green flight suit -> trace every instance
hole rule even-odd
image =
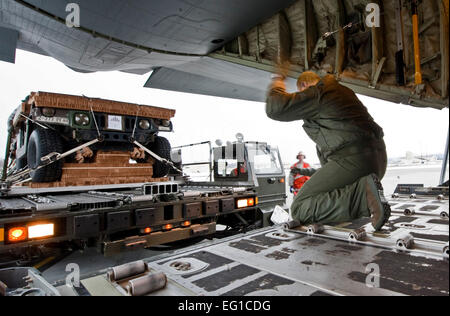
[[[303,127],[307,134],[317,145],[317,152],[322,166],[319,170],[309,169],[302,169],[293,171],[312,177],[300,190],[291,207],[292,217],[303,224],[320,223],[325,224],[340,223],[363,217],[370,217],[366,195],[366,183],[372,173],[376,174],[381,181],[386,171],[387,161],[386,149],[383,139],[383,130],[374,121],[363,104],[359,100],[353,91],[339,84],[333,76],[326,76],[316,85],[302,92],[291,94],[287,93],[283,88],[273,88],[268,95],[266,109],[268,117],[278,121],[283,121],[287,122],[299,120],[305,121]]]

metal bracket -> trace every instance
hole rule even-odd
[[[449,256],[449,243],[447,242],[448,243],[444,246],[443,250],[443,254],[444,258],[447,258],[448,260]]]
[[[233,214],[245,225],[247,226],[250,224],[238,213]]]
[[[11,187],[11,183],[9,182],[0,182],[0,196],[5,196],[9,192]]]
[[[367,236],[367,234],[364,228],[359,228],[361,229],[357,229],[351,232],[350,232],[348,237],[349,241],[354,242],[360,241],[364,240]]]
[[[375,89],[378,82],[383,68],[386,61],[386,57],[382,57],[380,61],[378,62],[376,72],[375,72],[371,83],[369,86],[370,88]]]
[[[320,234],[324,232],[324,228],[323,225],[317,224],[313,224],[309,226],[308,225],[307,232],[309,235],[313,235]]]
[[[415,90],[416,91],[414,91],[417,96],[422,96],[423,92],[424,93],[426,86],[425,84],[418,84],[417,86],[416,84]]]
[[[41,158],[41,162],[45,164],[43,165],[47,165],[52,163],[56,161],[57,161],[58,155],[60,155],[60,154],[56,152],[53,152]]]
[[[396,243],[397,248],[403,250],[410,249],[413,247],[414,243],[414,237],[411,235],[410,234],[406,234],[406,235],[399,237]]]

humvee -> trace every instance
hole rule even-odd
[[[42,92],[32,92],[11,115],[8,121],[9,132],[7,153],[3,169],[3,178],[29,168],[32,183],[56,182],[60,179],[64,162],[72,162],[85,163],[90,162],[98,151],[130,151],[130,158],[134,159],[139,163],[147,162],[150,158],[142,149],[138,149],[132,142],[136,141],[145,146],[162,158],[170,160],[171,145],[166,138],[159,136],[159,132],[170,132],[174,130],[171,120],[175,114],[175,110],[85,97]],[[45,159],[55,153],[62,154],[98,138],[100,140],[93,145],[84,147],[63,159],[56,161],[49,165],[42,166]],[[159,161],[153,161],[153,178],[165,177],[169,171],[169,166]]]

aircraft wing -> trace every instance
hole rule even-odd
[[[0,36],[6,40],[8,30],[16,33],[16,40],[20,48],[37,51],[57,58],[70,60],[70,57],[78,57],[83,50],[88,50],[81,57],[93,60],[89,63],[81,62],[78,68],[96,68],[96,59],[103,60],[110,66],[120,64],[120,58],[131,54],[135,48],[149,53],[159,52],[171,55],[187,57],[203,56],[219,48],[225,43],[281,10],[292,4],[295,0],[131,0],[124,1],[120,0],[77,0],[80,28],[70,28],[66,26],[66,20],[73,21],[70,14],[75,11],[69,6],[74,1],[56,0],[0,0],[1,15],[0,20]],[[139,57],[135,51],[132,57]]]

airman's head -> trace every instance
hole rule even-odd
[[[302,73],[298,79],[297,84],[297,86],[300,92],[302,92],[309,88],[309,87],[317,85],[321,79],[316,73],[309,71],[307,71]]]
[[[297,154],[297,157],[296,157],[299,161],[303,161],[305,158],[306,160],[306,158],[305,154],[301,151]]]

